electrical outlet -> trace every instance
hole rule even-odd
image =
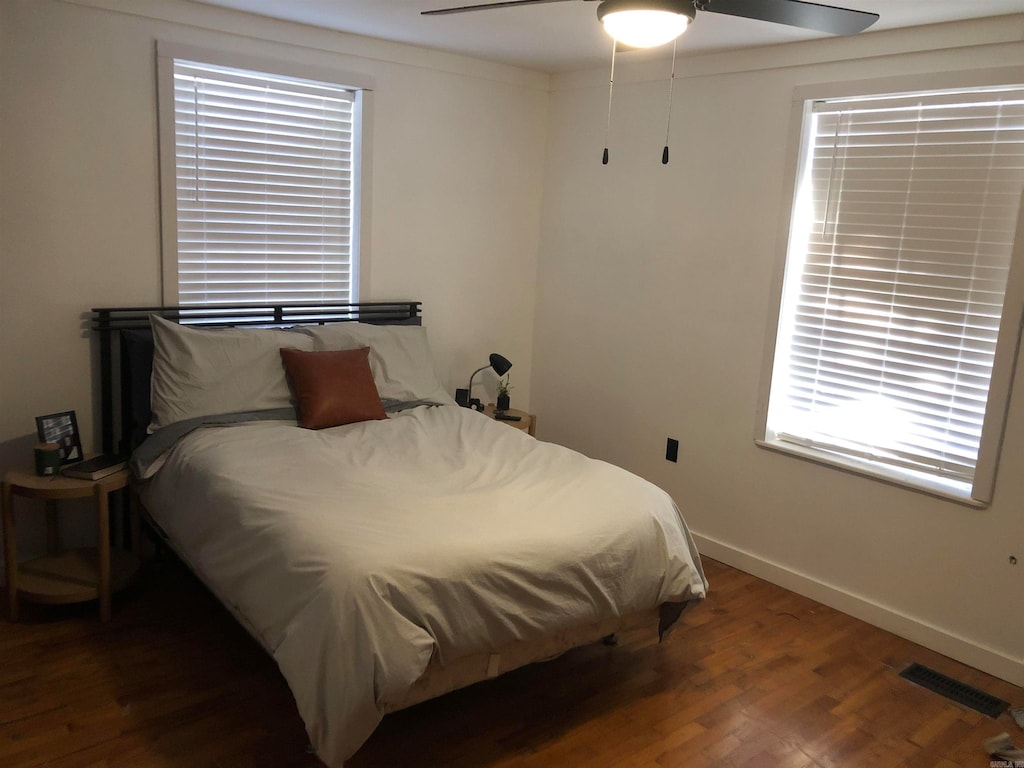
[[[672,438],[667,438],[666,452],[665,459],[671,462],[678,462],[678,457],[679,441]]]

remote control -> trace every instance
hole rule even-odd
[[[520,416],[505,414],[496,414],[495,417],[496,420],[509,421],[520,421],[521,417]]]

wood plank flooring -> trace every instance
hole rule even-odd
[[[1006,714],[995,721],[900,679],[896,673],[915,660],[1019,705],[1024,704],[1024,691],[837,612],[721,564],[706,559],[711,598],[687,613],[662,645],[646,632],[625,636],[615,648],[596,644],[388,717],[347,768],[559,766],[791,768],[849,766],[917,768],[989,767],[982,740],[1005,730],[1022,744],[1024,734]],[[0,623],[0,767],[92,768],[129,766],[317,768],[321,763],[306,751],[307,739],[288,690],[272,661],[179,564],[168,560],[151,566],[136,585],[115,599],[112,622],[98,623],[94,606],[24,606],[22,624]]]

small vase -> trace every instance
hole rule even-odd
[[[496,411],[505,411],[509,409],[510,403],[510,399],[508,395],[498,395],[496,402]]]

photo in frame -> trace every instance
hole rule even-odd
[[[41,442],[54,443],[60,446],[61,465],[80,461],[84,458],[78,428],[75,410],[57,413],[36,417],[38,437]]]

